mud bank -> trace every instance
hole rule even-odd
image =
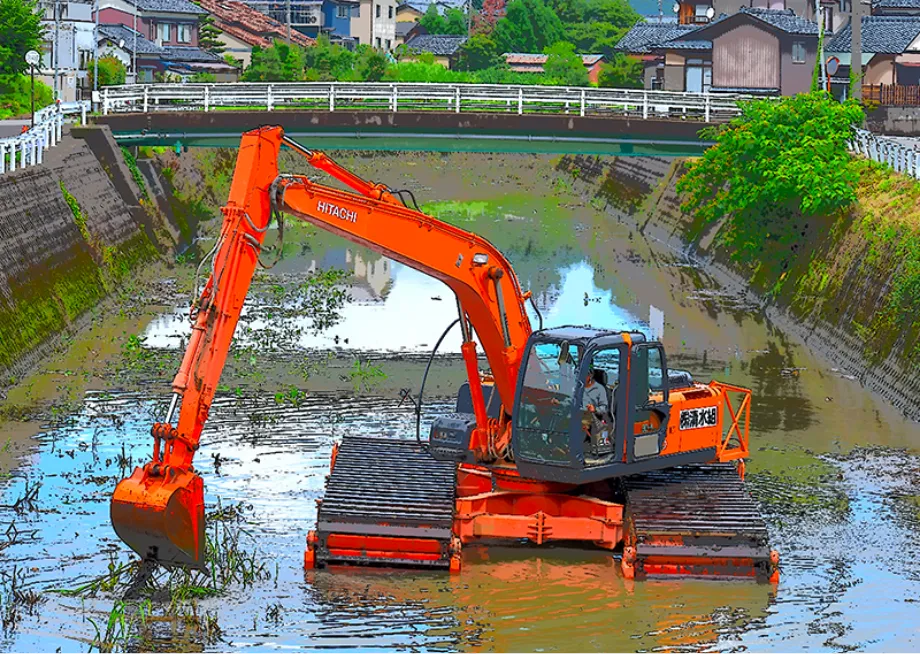
[[[64,339],[92,320],[92,311],[106,296],[130,281],[137,266],[173,251],[177,243],[177,232],[153,201],[133,160],[126,161],[107,129],[73,128],[57,146],[46,151],[43,164],[0,176],[0,292],[0,389],[14,382]]]
[[[720,240],[721,223],[705,229],[683,210],[676,186],[685,168],[686,160],[644,157],[612,159],[588,157],[563,157],[557,168],[570,176],[574,187],[595,205],[599,202],[620,221],[632,222],[647,238],[658,240],[700,266],[721,286],[721,292],[758,306],[765,320],[803,341],[811,350],[870,390],[877,393],[906,417],[920,421],[920,379],[917,375],[920,297],[915,288],[916,252],[920,251],[920,214],[915,207],[920,187],[913,181],[868,165],[863,171],[858,190],[859,202],[853,209],[839,215],[801,220],[799,240],[783,251],[766,252],[759,260],[733,261]]]

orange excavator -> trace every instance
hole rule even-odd
[[[192,334],[173,386],[174,395],[164,422],[153,424],[153,458],[117,485],[110,508],[116,534],[141,556],[169,566],[205,567],[204,483],[192,464],[271,220],[283,212],[443,281],[456,295],[468,382],[459,389],[455,412],[434,419],[427,442],[350,434],[334,447],[325,495],[318,505],[317,528],[306,535],[305,568],[369,564],[460,569],[463,544],[479,541],[583,542],[611,550],[622,548],[621,565],[627,578],[672,574],[738,576],[778,580],[778,556],[769,550],[765,524],[744,485],[744,459],[748,454],[749,390],[719,382],[698,383],[686,372],[669,370],[663,346],[638,332],[575,325],[534,331],[525,308],[530,298],[501,252],[483,238],[436,219],[402,202],[407,193],[361,179],[320,152],[311,151],[284,135],[281,127],[265,127],[244,133],[209,279],[192,308]],[[279,172],[278,159],[283,145],[304,156],[309,164],[351,188],[349,192]],[[476,340],[481,344],[490,369],[480,371]]]

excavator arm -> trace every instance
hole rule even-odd
[[[220,235],[214,249],[212,273],[193,308],[192,336],[173,384],[174,395],[165,421],[153,425],[153,459],[119,484],[112,499],[111,516],[116,533],[140,555],[168,565],[203,566],[204,534],[203,483],[192,464],[274,210],[280,210],[443,281],[457,295],[464,340],[462,350],[468,373],[477,425],[470,447],[481,461],[507,456],[511,429],[506,419],[487,419],[472,329],[482,345],[506,414],[512,410],[518,368],[531,327],[524,306],[526,298],[506,258],[485,239],[404,206],[386,186],[367,182],[318,152],[312,152],[284,136],[281,127],[265,127],[243,134]],[[278,160],[283,143],[305,156],[312,166],[326,172],[356,192],[345,191],[312,182],[305,176],[279,175]],[[410,319],[426,320],[421,312]],[[177,424],[173,425],[176,408],[179,412]]]

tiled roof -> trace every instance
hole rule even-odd
[[[133,53],[135,45],[135,36],[138,56],[145,55],[159,55],[163,53],[163,48],[132,29],[120,24],[99,24],[98,30],[100,37],[104,38],[117,45],[120,41],[124,41],[122,49],[129,53]]]
[[[920,17],[908,16],[863,16],[862,21],[862,49],[864,53],[870,52],[877,54],[902,54],[920,33]],[[830,53],[851,52],[851,27],[848,23],[825,47],[825,51]]]
[[[793,10],[781,10],[750,7],[741,7],[737,13],[728,15],[722,14],[713,22],[698,28],[702,36],[709,31],[716,25],[740,15],[747,15],[778,30],[789,34],[806,36],[813,35],[818,36],[818,27],[817,23],[795,15]]]
[[[423,14],[426,12],[430,4],[434,3],[439,13],[443,15],[447,8],[454,8],[465,9],[467,0],[407,0],[399,3],[398,7],[409,7]]]
[[[653,23],[639,22],[632,27],[620,40],[614,48],[618,51],[636,54],[650,53],[652,46],[669,41],[684,34],[695,30],[698,26],[669,23]]]
[[[420,52],[427,52],[439,56],[451,56],[455,54],[466,41],[468,37],[464,36],[423,34],[425,35],[416,35],[405,44],[407,48],[416,50]]]
[[[529,64],[542,66],[546,62],[548,55],[544,54],[528,53],[506,53],[503,55],[508,65],[525,65]],[[592,66],[604,58],[604,54],[581,54],[580,56],[585,66]]]
[[[173,61],[212,63],[223,62],[222,57],[193,46],[162,46],[163,51],[162,58]]]
[[[268,47],[274,39],[287,40],[287,30],[286,26],[243,2],[235,0],[198,0],[199,4],[214,17],[216,27],[229,35],[238,39],[251,46]],[[315,40],[304,35],[296,30],[291,29],[291,40],[302,46],[310,46],[315,44]]]
[[[153,12],[163,12],[185,14],[193,14],[202,15],[208,12],[188,0],[126,0],[129,4],[136,5],[139,10]]]
[[[901,9],[907,9],[920,10],[920,0],[874,0],[872,4],[873,8],[880,7],[880,8]]]
[[[712,42],[707,40],[685,38],[678,38],[653,47],[656,49],[681,50],[704,51],[712,50]]]
[[[395,26],[396,32],[395,32],[397,37],[404,38],[408,35],[409,32],[416,28],[424,30],[418,23],[414,22],[403,21],[401,22],[397,22]]]

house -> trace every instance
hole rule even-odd
[[[208,12],[188,0],[99,0],[98,11],[100,24],[119,24],[136,29],[143,36],[159,45],[198,46],[199,18]]]
[[[920,85],[920,16],[898,15],[874,15],[862,17],[862,47],[864,72],[863,85]],[[831,83],[848,85],[851,60],[851,25],[846,25],[825,47],[825,52],[838,58],[841,65]]]
[[[224,45],[226,53],[243,62],[244,67],[250,64],[253,47],[267,48],[276,40],[288,41],[287,25],[253,8],[249,4],[235,0],[199,0],[200,6],[208,11],[213,18],[215,26],[221,30],[220,40]],[[289,36],[292,42],[303,47],[307,47],[315,44],[315,40],[294,29],[293,25]]]
[[[395,34],[394,49],[416,36],[428,33],[419,23],[415,22],[398,21],[395,26]]]
[[[872,15],[891,15],[914,16],[920,15],[920,0],[875,0],[872,4]]]
[[[443,15],[448,9],[455,8],[465,12],[467,9],[468,0],[406,0],[397,6],[396,18],[397,22],[417,22],[427,11],[430,5],[434,4],[439,14]]]
[[[141,83],[152,82],[154,78],[154,73],[163,70],[162,56],[165,49],[132,29],[119,24],[110,25],[100,24],[98,32],[98,45],[100,56],[113,56],[121,61],[127,70],[131,70],[135,61],[137,65],[137,81]]]
[[[543,73],[548,56],[544,54],[520,53],[505,53],[503,57],[512,71],[530,73]],[[606,60],[603,54],[581,54],[580,56],[587,71],[589,80],[596,85],[601,66]]]
[[[151,74],[175,75],[185,80],[196,73],[209,73],[225,80],[235,80],[239,74],[237,69],[223,61],[222,57],[199,49],[199,20],[208,11],[187,0],[98,0],[98,17],[100,24],[111,26],[120,25],[130,29],[131,35],[120,48],[124,50],[129,44],[133,52],[135,38],[134,32],[163,49],[155,69],[141,69],[139,59],[135,70],[135,57],[132,53],[130,71],[132,79],[136,74],[138,81],[148,81]],[[137,55],[141,54],[139,44]]]
[[[95,25],[92,15],[92,5],[80,2],[65,2],[46,0],[39,5],[42,16],[41,24],[43,28],[42,59],[37,72],[40,79],[54,89],[58,89],[58,97],[65,102],[81,99],[86,72],[86,65],[93,57],[93,33]]]
[[[638,22],[622,37],[615,47],[615,51],[638,58],[644,63],[644,89],[660,89],[664,87],[664,73],[665,59],[663,53],[652,49],[682,35],[697,29],[696,25],[683,25],[675,23]]]
[[[730,92],[764,95],[791,95],[809,91],[817,54],[818,24],[798,16],[791,10],[742,7],[736,14],[722,16],[710,23],[684,33],[652,48],[664,56],[663,86],[664,90]]]
[[[462,45],[468,40],[466,36],[422,34],[414,37],[405,43],[406,48],[412,53],[429,53],[434,55],[436,62],[447,68],[454,69]],[[411,53],[405,60],[413,60]]]
[[[378,49],[389,51],[396,46],[396,8],[397,0],[359,0],[358,5],[351,14],[351,37],[358,43],[368,44]]]

